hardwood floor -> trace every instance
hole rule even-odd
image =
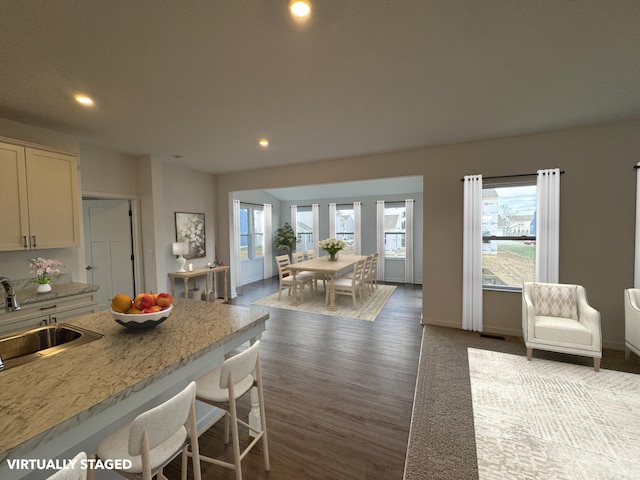
[[[242,463],[243,479],[393,480],[402,478],[408,439],[422,331],[420,320],[422,297],[421,286],[406,286],[400,283],[377,319],[373,322],[272,309],[261,344],[261,354],[271,469],[265,473],[260,443],[249,453]],[[211,456],[222,455],[231,460],[231,448],[223,445],[223,421],[200,437],[200,451]],[[277,281],[265,280],[243,287],[230,303],[249,306],[252,301],[277,291]],[[233,471],[202,462],[203,479],[235,479]],[[165,472],[171,478],[179,478],[180,460],[176,459]],[[248,394],[239,404],[239,416],[246,418],[249,410]]]

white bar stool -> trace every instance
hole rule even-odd
[[[83,468],[87,460],[87,456],[85,452],[79,452],[71,461],[69,467],[71,468],[63,468],[46,479],[49,480],[86,480],[87,476],[87,470]]]
[[[158,475],[157,479],[166,479],[162,472],[163,468],[179,453],[190,445],[192,453],[194,476],[196,480],[201,480],[198,442],[197,435],[189,441],[189,432],[197,432],[195,407],[196,383],[191,382],[184,390],[165,402],[139,415],[132,421],[111,434],[98,444],[96,453],[98,458],[104,460],[131,460],[131,467],[126,470],[116,470],[120,475],[132,479],[151,480],[154,475]]]
[[[197,380],[197,399],[206,403],[225,410],[225,444],[229,443],[229,424],[231,424],[231,433],[233,445],[234,464],[200,454],[200,460],[234,470],[236,474],[236,480],[242,480],[241,461],[257,442],[262,439],[265,472],[270,470],[264,400],[259,353],[260,342],[256,341],[253,345],[242,352],[226,360],[222,366],[210,372]],[[236,400],[251,391],[252,386],[257,386],[260,412],[260,430],[237,418]],[[239,445],[238,428],[239,424],[246,428],[255,435],[250,444],[241,451]],[[186,457],[194,454],[186,447],[183,451],[182,468],[182,480],[186,480]],[[198,437],[216,423],[215,422],[198,433]]]

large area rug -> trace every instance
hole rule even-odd
[[[253,304],[263,306],[288,310],[364,320],[374,321],[395,289],[397,287],[390,285],[379,285],[374,289],[373,294],[368,296],[363,304],[359,302],[359,306],[356,310],[353,306],[351,296],[337,295],[335,303],[337,311],[329,311],[325,305],[325,299],[324,295],[312,296],[307,289],[305,291],[304,302],[297,306],[290,305],[292,299],[287,294],[286,290],[282,291],[281,299],[278,301],[278,293],[273,294],[253,302]]]
[[[521,479],[638,479],[640,470],[640,375],[602,369],[597,373],[590,367],[534,358],[530,363],[522,356],[469,348],[468,353],[479,476],[480,480]]]

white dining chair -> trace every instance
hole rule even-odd
[[[285,254],[275,257],[278,270],[279,284],[278,300],[282,299],[281,298],[282,289],[288,289],[288,295],[290,296],[294,281],[293,272],[288,268],[290,264],[289,256]],[[310,272],[296,272],[296,280],[300,293],[301,302],[305,301],[303,293],[305,285],[309,285],[312,291],[314,287],[313,283],[315,278]]]
[[[345,277],[337,277],[334,281],[334,293],[337,294],[351,295],[354,308],[358,309],[357,300],[358,293],[360,296],[361,301],[364,301],[363,291],[364,287],[364,267],[366,259],[360,259],[354,266],[353,273],[349,278]],[[328,290],[325,295],[327,306],[329,303],[329,297],[330,293]]]

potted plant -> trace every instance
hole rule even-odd
[[[295,251],[298,242],[297,241],[296,235],[293,229],[289,223],[285,223],[284,225],[276,230],[273,245],[274,249],[279,252],[290,252]]]

